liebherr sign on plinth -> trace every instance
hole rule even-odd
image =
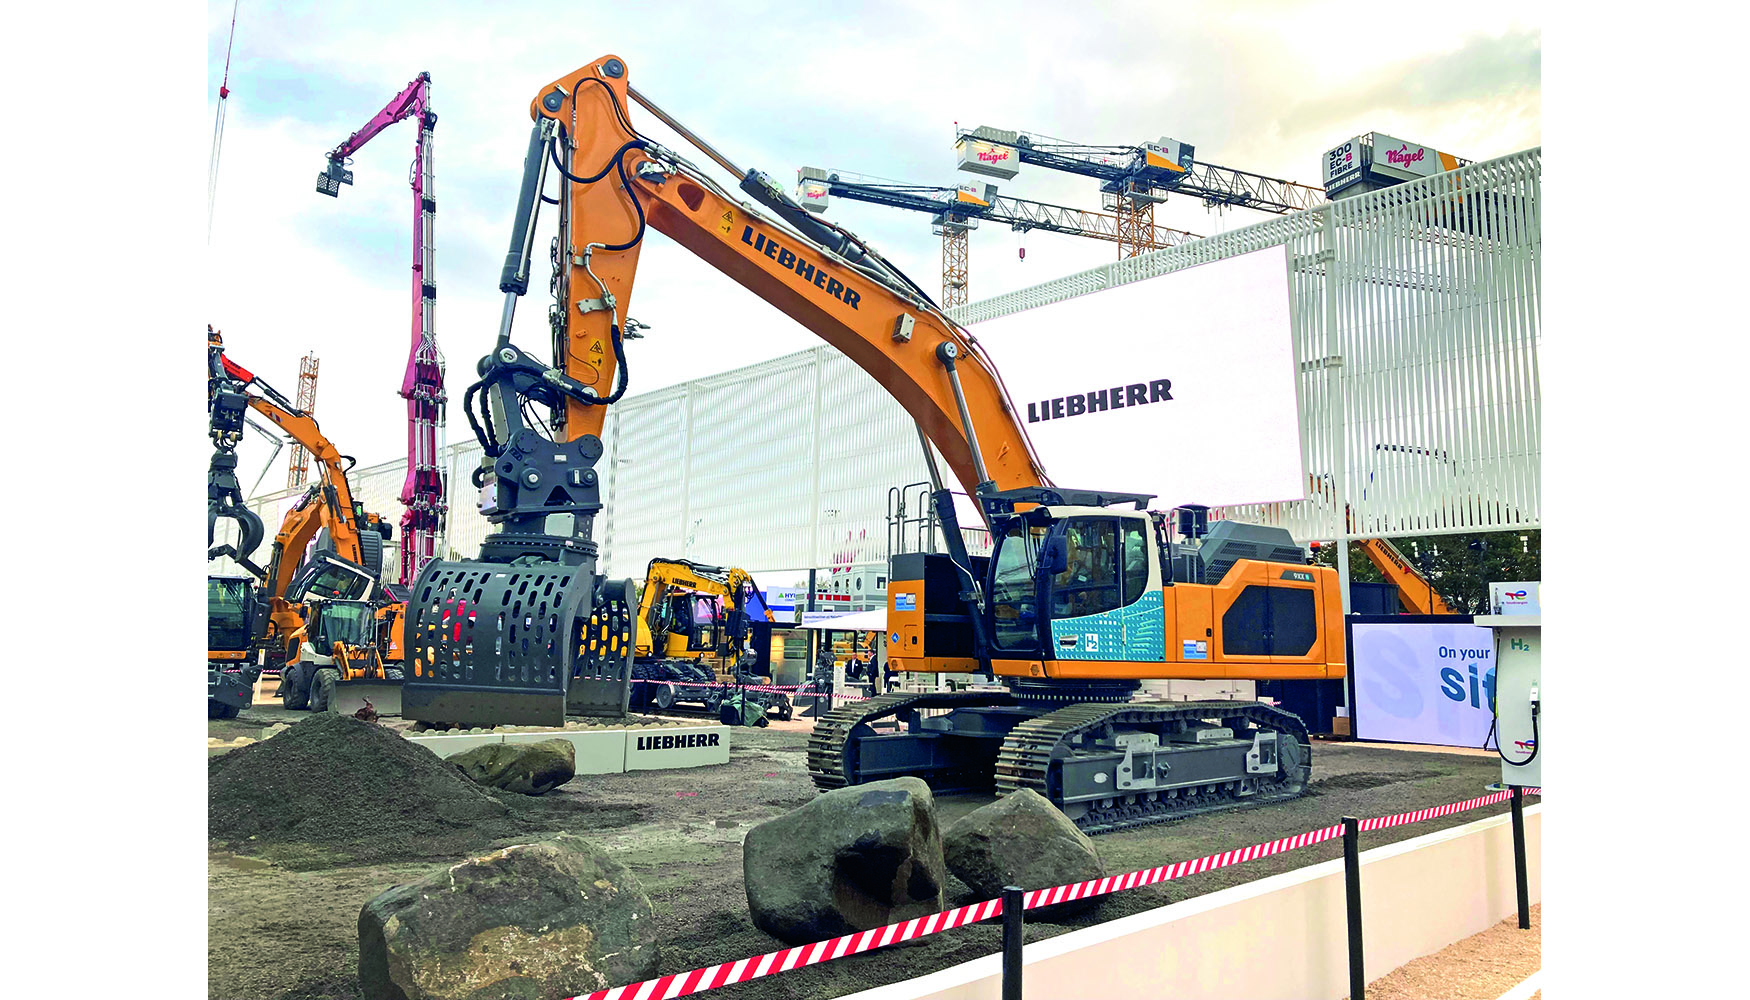
[[[996,318],[970,327],[997,363],[1022,421],[1051,481],[1072,488],[1156,493],[1156,509],[1191,503],[1215,506],[1301,499],[1306,495],[1292,333],[1287,251],[1281,245]]]

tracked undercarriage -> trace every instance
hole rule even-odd
[[[1310,772],[1310,745],[1304,724],[1294,715],[1266,705],[1231,701],[1164,703],[1050,700],[1011,692],[896,693],[837,708],[819,720],[809,741],[808,766],[814,783],[823,790],[908,775],[925,779],[936,792],[994,790],[1003,795],[1027,787],[1050,799],[1086,833],[1096,834],[1228,808],[1296,797],[1304,792]]]

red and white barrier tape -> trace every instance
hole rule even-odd
[[[1360,831],[1371,831],[1422,821],[1508,800],[1512,797],[1510,791],[1500,791],[1484,796],[1431,808],[1391,816],[1362,819],[1359,824]],[[1524,794],[1541,794],[1541,788],[1526,788]]]
[[[992,899],[873,929],[724,964],[714,965],[569,998],[573,1000],[668,1000],[852,955],[994,918],[1004,912],[1001,899]],[[1022,898],[1026,910],[1152,885],[1330,841],[1343,835],[1342,823],[1266,843],[1127,874],[1026,892]],[[1359,828],[1364,831],[1417,822],[1508,800],[1510,790],[1437,807],[1360,821]],[[1541,788],[1525,788],[1525,794],[1541,794]]]
[[[804,686],[742,685],[738,689],[786,694],[795,697],[818,697],[846,701],[868,701],[870,696],[818,692],[808,689]],[[632,683],[686,687],[719,688],[727,690],[737,689],[738,685],[718,683],[688,682],[647,678],[635,678]]]

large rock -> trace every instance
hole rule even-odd
[[[944,834],[945,858],[949,870],[983,899],[997,898],[1005,885],[1016,885],[1029,891],[1105,877],[1106,871],[1092,840],[1047,799],[1033,791],[1022,788],[968,814],[948,827]],[[1096,907],[1100,897],[1049,907],[1044,915],[1066,916]]]
[[[582,994],[653,977],[660,961],[651,904],[631,873],[584,839],[562,833],[552,840],[507,848],[457,864],[415,883],[393,887],[366,903],[359,917],[359,977],[366,1000],[541,1000]]]
[[[928,785],[918,778],[904,777],[829,791],[787,815],[752,827],[744,842],[745,887],[753,923],[766,932],[791,944],[807,943],[925,915],[942,909],[945,869],[941,838]]]
[[[568,740],[558,738],[531,743],[500,743],[483,745],[448,758],[466,776],[478,784],[533,795],[539,795],[570,780],[575,776],[575,745]]]

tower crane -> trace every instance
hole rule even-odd
[[[968,302],[968,233],[982,220],[1004,223],[1020,233],[1036,229],[1122,243],[1122,217],[997,195],[995,184],[966,184],[955,187],[937,187],[847,179],[841,172],[805,166],[798,171],[797,200],[812,213],[824,213],[832,196],[932,214],[932,231],[943,239],[943,306],[951,308]],[[1148,247],[1174,246],[1199,238],[1195,233],[1149,223]]]
[[[364,126],[327,154],[327,166],[318,176],[316,191],[337,198],[340,185],[353,183],[347,160],[387,127],[407,118],[418,118],[419,128],[409,181],[414,195],[411,349],[399,394],[408,402],[408,468],[399,499],[403,506],[399,583],[410,586],[426,563],[438,555],[447,514],[445,484],[438,464],[445,424],[444,360],[435,340],[435,268],[433,231],[436,207],[432,186],[432,143],[437,117],[430,108],[431,74],[423,71]]]
[[[1280,214],[1314,207],[1325,199],[1323,189],[1194,160],[1194,146],[1168,138],[1136,145],[1088,145],[1038,139],[1022,133],[983,126],[958,132],[956,146],[959,170],[1011,180],[1025,163],[1100,179],[1104,207],[1117,215],[1120,256],[1130,258],[1159,245],[1152,242],[1154,205],[1174,192],[1200,198],[1206,207],[1242,207]]]

